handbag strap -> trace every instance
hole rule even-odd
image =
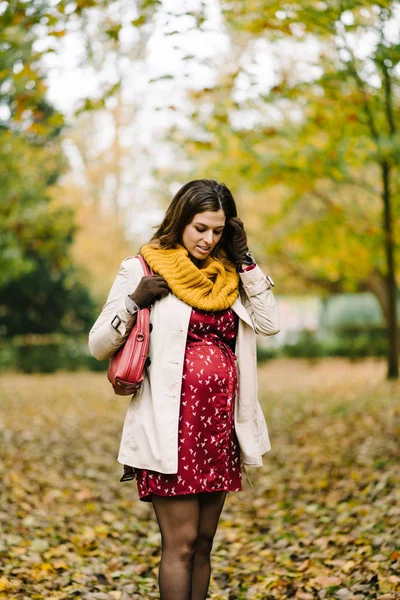
[[[154,275],[154,272],[148,264],[144,258],[141,254],[137,254],[136,256],[140,261],[141,262],[144,273],[145,276],[152,275]]]

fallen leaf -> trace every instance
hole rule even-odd
[[[296,569],[297,572],[304,572],[310,567],[311,563],[310,559],[307,559],[297,566]]]
[[[339,576],[319,575],[321,576],[315,577],[317,578],[312,579],[313,585],[315,585],[322,588],[326,588],[335,586],[339,586],[342,583],[343,579]]]
[[[353,571],[356,566],[356,563],[353,561],[352,560],[345,562],[345,563],[341,568],[342,571],[346,574],[347,574]]]
[[[10,582],[7,578],[6,576],[1,576],[0,579],[0,592],[6,591],[11,589],[12,587],[11,583]]]
[[[272,435],[272,452],[265,456],[263,469],[251,469],[252,487],[227,497],[213,546],[210,599],[281,600],[288,597],[302,600],[371,600],[379,594],[391,600],[399,582],[398,525],[399,447],[393,424],[400,407],[400,383],[385,381],[385,361],[366,360],[355,363],[340,359],[323,359],[310,365],[308,361],[277,359],[259,368],[260,397]],[[3,586],[20,586],[0,591],[0,600],[20,597],[65,600],[83,594],[89,598],[96,593],[113,600],[154,600],[159,597],[157,579],[162,542],[151,504],[139,502],[135,484],[122,486],[115,452],[126,410],[124,403],[116,403],[104,374],[78,372],[49,375],[0,375],[1,418],[0,433],[2,484],[0,488],[1,526],[0,555],[8,570],[0,577]],[[378,486],[384,472],[386,484]],[[8,443],[2,443],[4,433]]]

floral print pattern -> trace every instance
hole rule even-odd
[[[213,312],[205,312],[193,308],[189,325],[183,374],[179,423],[178,470],[177,474],[164,474],[142,469],[135,469],[140,500],[151,501],[151,493],[166,496],[218,491],[241,491],[240,451],[234,428],[234,400],[238,384],[234,349],[238,323],[236,314],[230,309]]]

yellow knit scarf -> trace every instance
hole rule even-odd
[[[152,269],[166,280],[172,292],[180,299],[194,308],[206,311],[217,311],[226,309],[232,306],[238,295],[239,277],[234,267],[225,254],[220,261],[210,256],[203,261],[203,267],[200,269],[190,260],[187,249],[180,245],[173,249],[154,248],[151,244],[146,244],[141,248],[140,252]]]

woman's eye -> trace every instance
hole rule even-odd
[[[196,227],[196,230],[201,233],[206,231],[207,230]],[[221,235],[223,231],[213,231],[213,234],[216,235]]]

